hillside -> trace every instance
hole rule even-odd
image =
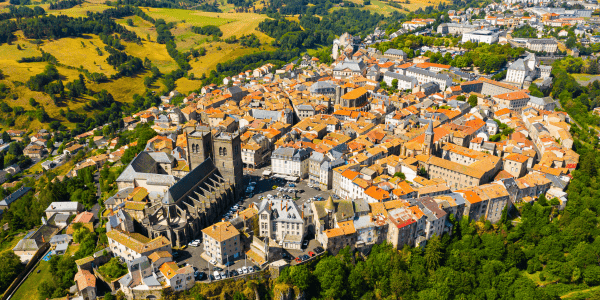
[[[65,84],[76,79],[85,72],[103,74],[109,78],[106,82],[98,83],[86,80],[87,87],[94,92],[105,90],[112,94],[115,101],[126,104],[133,102],[133,95],[145,93],[144,77],[153,75],[148,69],[115,79],[109,79],[119,71],[107,62],[109,55],[106,50],[106,46],[99,35],[86,33],[78,36],[38,40],[26,38],[23,31],[16,31],[10,44],[0,44],[0,67],[5,77],[0,81],[5,87],[0,96],[13,112],[0,111],[0,129],[34,129],[47,128],[50,121],[59,121],[69,128],[75,128],[75,123],[68,121],[61,113],[67,109],[86,116],[94,116],[94,111],[84,110],[84,105],[94,99],[87,94],[55,104],[50,95],[44,92],[33,91],[25,85],[29,78],[43,72],[47,62],[19,62],[22,58],[41,57],[44,52],[51,55],[57,59],[57,69],[61,79]],[[256,26],[268,16],[252,13],[237,13],[230,7],[223,7],[224,13],[205,12],[181,9],[155,8],[140,8],[144,13],[154,20],[163,19],[167,24],[172,22],[171,34],[179,52],[205,49],[205,55],[189,59],[190,69],[187,76],[175,80],[176,87],[180,92],[187,93],[200,87],[201,83],[198,78],[214,69],[217,64],[254,52],[274,49],[270,46],[271,38],[257,31]],[[120,40],[120,44],[124,46],[122,52],[143,61],[147,58],[163,75],[179,69],[179,65],[169,53],[165,43],[156,41],[159,37],[155,24],[137,15],[132,15],[114,19],[117,24],[134,33],[140,38],[139,42]],[[102,13],[111,7],[99,1],[83,3],[72,8],[57,10],[49,10],[50,4],[28,5],[32,9],[36,6],[42,7],[48,16],[66,16],[76,18],[85,18],[88,12]],[[217,40],[211,36],[194,33],[193,26],[215,25],[222,31],[222,36]],[[22,107],[25,112],[43,108],[50,118],[43,124],[26,113],[17,115],[13,109],[17,107]],[[246,34],[255,34],[261,45],[257,47],[249,47],[243,46],[235,40]],[[157,92],[166,89],[161,79],[157,78],[148,89]],[[37,108],[30,105],[30,97],[40,104]],[[0,8],[1,12],[9,12],[5,2]],[[230,39],[229,43],[224,41]]]

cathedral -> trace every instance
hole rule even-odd
[[[208,127],[198,127],[195,131],[187,135],[187,160],[191,171],[166,189],[163,196],[153,201],[150,207],[145,209],[145,216],[141,223],[146,235],[152,239],[162,235],[168,238],[174,246],[178,247],[186,244],[201,234],[201,230],[211,224],[231,206],[239,200],[239,196],[242,189],[243,169],[241,154],[241,141],[238,133],[230,133],[218,131],[213,131]]]

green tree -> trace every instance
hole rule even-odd
[[[328,299],[344,299],[347,294],[347,271],[345,266],[339,259],[329,256],[320,260],[313,273],[317,278],[321,287],[321,297]]]
[[[19,257],[12,251],[6,251],[0,255],[0,290],[4,290],[8,287],[21,271],[23,269],[23,265],[22,265]]]
[[[436,269],[440,266],[442,258],[442,244],[439,236],[435,235],[428,240],[425,248],[425,252],[424,257],[426,261],[427,268],[431,271]]]
[[[469,103],[471,107],[474,107],[478,105],[478,97],[475,95],[470,95],[468,99],[468,103]]]

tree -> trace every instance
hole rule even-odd
[[[436,270],[440,265],[442,257],[442,244],[439,236],[435,235],[430,239],[428,240],[426,245],[424,259],[425,257],[427,268],[431,271]]]
[[[321,289],[321,297],[328,299],[344,299],[347,294],[347,270],[343,263],[336,257],[329,256],[320,260],[313,273],[317,278],[320,283]]]
[[[600,284],[600,266],[596,265],[589,265],[585,270],[583,275],[585,283],[591,286],[595,286]]]
[[[470,95],[468,99],[468,103],[469,103],[471,107],[476,107],[478,104],[478,97],[475,95]]]
[[[19,257],[12,251],[6,251],[0,255],[0,290],[5,290],[12,282],[23,268]]]
[[[392,86],[390,86],[394,89],[398,89],[398,81],[397,79],[393,79],[392,82]]]
[[[7,133],[9,132],[4,131],[2,134],[2,139],[4,142],[5,143],[10,143],[12,139],[11,138],[9,134]]]
[[[404,180],[406,180],[406,178],[405,174],[399,171],[400,172],[396,172],[394,175],[394,177],[398,177]]]

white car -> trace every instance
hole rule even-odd
[[[216,280],[220,280],[221,278],[221,277],[218,271],[214,271],[213,275],[215,279]]]
[[[243,274],[247,274],[248,272],[248,270],[246,266],[245,266],[243,267],[242,268]]]
[[[241,268],[239,268],[236,270],[239,275],[242,275],[243,273],[243,269]]]
[[[190,242],[190,246],[195,247],[197,247],[201,244],[199,242],[195,241],[191,243]]]

